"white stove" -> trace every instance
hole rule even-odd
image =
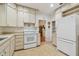
[[[38,32],[36,28],[28,28],[24,30],[24,49],[35,47],[37,46],[37,38],[38,40],[37,36]]]

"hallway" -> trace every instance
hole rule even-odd
[[[42,44],[41,46],[34,48],[25,50],[17,51],[14,53],[14,56],[65,56],[65,55],[57,50],[53,45],[46,43]]]

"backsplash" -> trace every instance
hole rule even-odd
[[[0,34],[2,34],[2,28],[0,26]]]
[[[3,34],[10,33],[21,32],[25,31],[24,30],[24,28],[20,28],[14,27],[4,27],[2,28],[2,32]]]

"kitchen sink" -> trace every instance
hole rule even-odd
[[[1,41],[7,38],[8,37],[2,37],[4,38],[0,38],[0,42]]]

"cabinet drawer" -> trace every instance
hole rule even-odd
[[[22,32],[16,32],[15,35],[18,36],[18,35],[21,36],[22,35],[23,37],[24,33]]]
[[[16,39],[23,39],[25,37],[23,35],[20,35],[16,36]]]
[[[21,42],[23,43],[23,39],[16,39],[16,43],[17,45],[20,41]]]
[[[5,56],[9,56],[10,54],[9,50],[10,52],[10,43],[7,47],[6,45],[5,51],[4,49]]]
[[[17,41],[16,46],[23,45],[23,42],[18,42]]]
[[[17,47],[16,45],[16,50],[23,49],[24,46],[22,45],[18,45]]]

